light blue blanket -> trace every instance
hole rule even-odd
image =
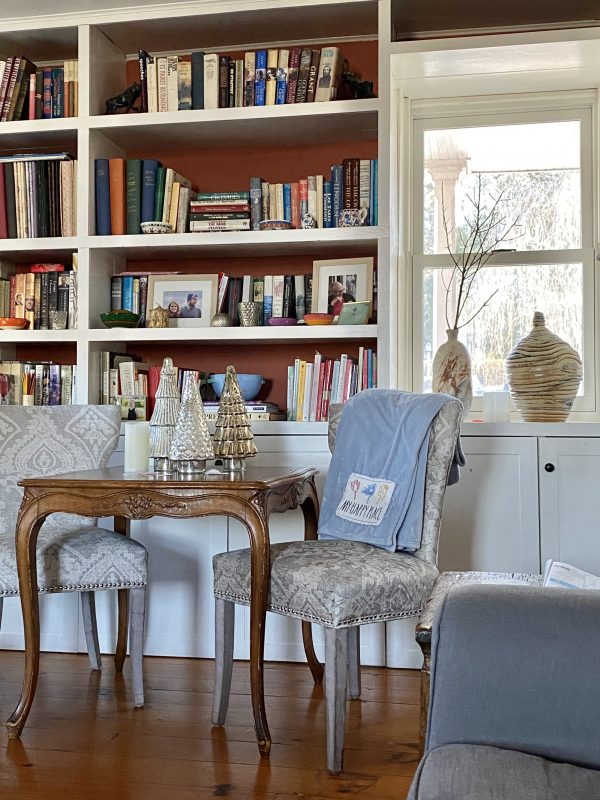
[[[335,447],[326,482],[319,520],[318,534],[323,539],[346,539],[365,542],[391,551],[400,550],[414,551],[420,547],[422,533],[424,493],[430,426],[436,415],[449,398],[443,394],[418,395],[397,390],[373,389],[358,393],[346,404],[337,430]]]

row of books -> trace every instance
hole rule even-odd
[[[29,272],[20,272],[7,278],[9,289],[8,316],[27,319],[31,330],[49,330],[49,312],[53,310],[65,311],[67,315],[67,328],[73,329],[77,328],[77,258],[75,253],[73,259],[73,268],[67,270],[63,264],[42,263],[31,265]]]
[[[230,315],[234,325],[239,324],[238,311],[238,302],[256,302],[261,310],[259,316],[259,325],[266,325],[271,317],[295,317],[299,320],[303,319],[304,314],[312,312],[312,287],[313,274],[265,276],[257,277],[249,276],[237,277],[220,274],[217,304],[217,310]]]
[[[173,232],[186,232],[188,228],[188,219],[191,190],[191,182],[170,168],[166,168],[156,159],[112,159],[95,159],[96,234],[103,235],[140,234],[142,222],[159,221],[170,223]]]
[[[147,310],[148,280],[148,273],[130,272],[116,273],[111,278],[111,311],[122,310],[130,311],[140,315],[139,327],[144,327],[146,322]]]
[[[0,61],[0,121],[28,120],[73,117],[78,116],[78,60],[69,60],[60,65],[39,67],[23,56],[12,56]]]
[[[76,202],[77,162],[66,152],[46,154],[21,154],[0,156],[0,239],[76,236]]]
[[[10,293],[10,283],[8,278],[0,277],[0,317],[8,317],[13,316],[11,312]]]
[[[288,368],[287,395],[287,419],[291,421],[324,421],[328,419],[329,408],[331,404],[345,402],[361,390],[377,387],[377,357],[374,350],[360,346],[357,359],[342,353],[338,359],[327,358],[317,352],[313,362],[307,362],[298,358]]]
[[[260,401],[247,401],[245,404],[245,410],[250,421],[285,421],[287,417],[285,412],[281,411],[275,403]],[[206,416],[209,421],[213,421],[217,419],[219,408],[219,401],[204,401],[203,405]]]
[[[51,362],[5,361],[0,361],[0,405],[34,405],[38,406],[55,405],[68,405],[74,402],[77,371],[76,365],[62,365]]]
[[[335,100],[345,60],[338,48],[329,46],[321,49],[298,47],[249,51],[241,58],[220,54],[198,51],[185,55],[154,56],[141,49],[138,54],[141,92],[141,110],[152,113],[182,110],[274,105]]]

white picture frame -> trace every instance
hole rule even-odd
[[[216,311],[218,287],[218,274],[213,274],[169,275],[149,276],[148,287],[148,312],[158,304],[169,311],[169,327],[183,328],[196,327],[209,327],[212,318]]]
[[[372,301],[373,295],[373,275],[374,261],[373,257],[320,260],[313,261],[312,312],[338,315],[344,301]],[[337,284],[341,284],[342,288],[337,295],[329,290]]]

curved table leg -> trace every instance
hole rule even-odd
[[[36,690],[39,667],[40,645],[40,634],[36,550],[38,534],[45,517],[38,517],[37,503],[31,503],[24,497],[17,523],[16,534],[16,549],[20,596],[23,619],[25,646],[25,665],[22,691],[20,699],[15,709],[7,721],[6,725],[10,739],[18,739],[28,717]]]
[[[127,651],[129,611],[129,594],[127,589],[118,590],[118,618],[117,639],[115,653],[115,670],[122,673]],[[114,530],[119,533],[128,537],[130,534],[130,521],[123,517],[114,517]]]
[[[264,644],[267,603],[270,575],[270,546],[267,522],[263,514],[256,513],[256,509],[252,507],[252,513],[246,514],[246,526],[250,537],[251,555],[251,592],[250,615],[250,671],[252,702],[256,734],[260,753],[263,758],[269,758],[271,746],[271,739],[267,721],[264,699]]]
[[[315,486],[313,481],[311,481],[311,488],[307,496],[301,504],[302,513],[304,518],[305,534],[304,536],[305,540],[317,540],[318,516],[318,499]],[[305,654],[315,684],[320,685],[323,683],[324,671],[324,667],[317,659],[314,648],[312,634],[312,626],[310,622],[302,621],[302,635]]]

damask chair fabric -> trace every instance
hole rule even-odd
[[[458,401],[449,397],[435,418],[431,427],[425,480],[423,528],[421,546],[415,553],[391,552],[364,543],[341,540],[287,542],[271,546],[271,577],[268,610],[325,626],[326,644],[326,694],[328,706],[328,768],[333,772],[341,771],[345,706],[339,697],[346,692],[346,679],[350,675],[350,696],[358,696],[360,691],[358,673],[359,625],[418,616],[438,574],[436,563],[442,504],[459,431],[462,408]],[[250,605],[250,550],[244,549],[216,555],[213,560],[217,631],[216,688],[213,711],[213,723],[222,724],[225,720],[232,657],[233,611],[235,603]],[[333,409],[330,422],[330,448],[334,445],[339,410]]]
[[[22,478],[104,468],[118,443],[120,428],[120,410],[115,406],[68,406],[36,407],[4,406],[0,409],[0,622],[3,598],[19,594],[15,547],[15,528],[23,491],[18,483]],[[145,596],[147,552],[141,544],[117,533],[97,526],[97,520],[67,514],[51,514],[41,527],[38,539],[36,560],[40,592],[81,592],[87,641],[92,666],[99,669],[100,663],[93,599],[93,591],[107,589],[129,589],[138,629]],[[137,665],[134,687],[136,705],[143,705],[143,688],[141,684],[141,638],[139,630],[134,633],[136,652],[132,654]]]

